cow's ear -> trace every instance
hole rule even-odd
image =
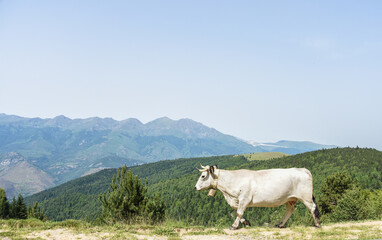
[[[214,166],[210,166],[209,170],[211,174],[213,174],[215,169],[214,170]]]

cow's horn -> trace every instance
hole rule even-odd
[[[201,172],[209,170],[208,169],[208,168],[200,164],[200,167],[201,165],[202,169],[195,168],[197,169]]]
[[[201,172],[204,172],[206,170],[195,168]]]

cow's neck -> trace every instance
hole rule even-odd
[[[235,195],[234,191],[231,190],[235,189],[233,187],[235,184],[232,177],[229,176],[231,175],[230,171],[224,170],[217,170],[219,171],[219,175],[216,181],[216,188],[221,191],[224,195],[227,194],[232,196]]]
[[[235,189],[234,185],[235,185],[234,179],[231,174],[230,171],[224,170],[219,170],[219,176],[217,179],[217,188],[220,192],[221,191],[227,202],[232,208],[236,209],[238,206],[238,199],[237,192],[233,189]]]

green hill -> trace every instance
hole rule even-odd
[[[257,153],[243,154],[243,155],[248,161],[261,160],[268,160],[272,159],[281,158],[287,156],[289,156],[290,155],[285,153],[279,152],[265,152],[261,153]]]
[[[315,197],[319,197],[321,186],[327,176],[338,171],[348,171],[353,177],[358,179],[359,184],[362,188],[373,189],[382,189],[382,152],[372,149],[347,148],[327,149],[269,160],[248,161],[244,156],[224,156],[200,158],[183,159],[163,161],[132,167],[133,173],[144,179],[148,178],[149,186],[149,194],[158,194],[165,202],[167,206],[167,218],[174,220],[185,221],[189,223],[210,225],[231,223],[232,219],[231,214],[232,210],[225,201],[222,194],[218,193],[215,198],[207,197],[207,191],[198,192],[193,190],[200,173],[194,169],[200,164],[209,165],[217,164],[219,168],[228,169],[237,169],[241,168],[254,169],[305,167],[313,173]],[[51,219],[62,220],[70,218],[83,219],[94,219],[100,211],[101,207],[98,197],[100,193],[106,191],[111,181],[112,175],[116,173],[116,169],[110,169],[77,179],[26,198],[26,202],[30,204],[35,201],[39,202]],[[284,212],[284,208],[252,208],[247,210],[245,214],[252,223],[257,224],[278,220]],[[305,207],[299,207],[291,218],[296,220],[307,219]]]

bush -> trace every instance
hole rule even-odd
[[[166,208],[164,203],[158,196],[154,196],[152,199],[148,199],[148,200],[145,207],[145,212],[146,220],[151,223],[159,222],[163,221],[165,214],[165,210]]]
[[[321,209],[323,214],[328,214],[332,213],[335,207],[337,206],[338,202],[343,196],[346,191],[350,189],[354,189],[357,185],[357,181],[352,179],[349,173],[345,172],[339,172],[334,174],[327,177],[326,180],[321,187],[321,194],[320,199],[318,203]]]
[[[353,221],[371,219],[380,219],[382,216],[382,191],[371,192],[368,190],[363,190],[357,188],[346,191],[342,198],[329,216],[330,221]]]
[[[367,192],[363,191],[357,188],[346,191],[338,202],[338,203],[333,210],[332,214],[330,215],[330,219],[334,221],[354,221],[358,220],[367,219],[371,215],[369,209],[366,204],[367,198],[368,200]]]
[[[370,215],[369,214],[368,218],[375,219],[382,219],[382,191],[380,190],[376,190],[378,191],[371,192],[366,202],[366,205]]]

